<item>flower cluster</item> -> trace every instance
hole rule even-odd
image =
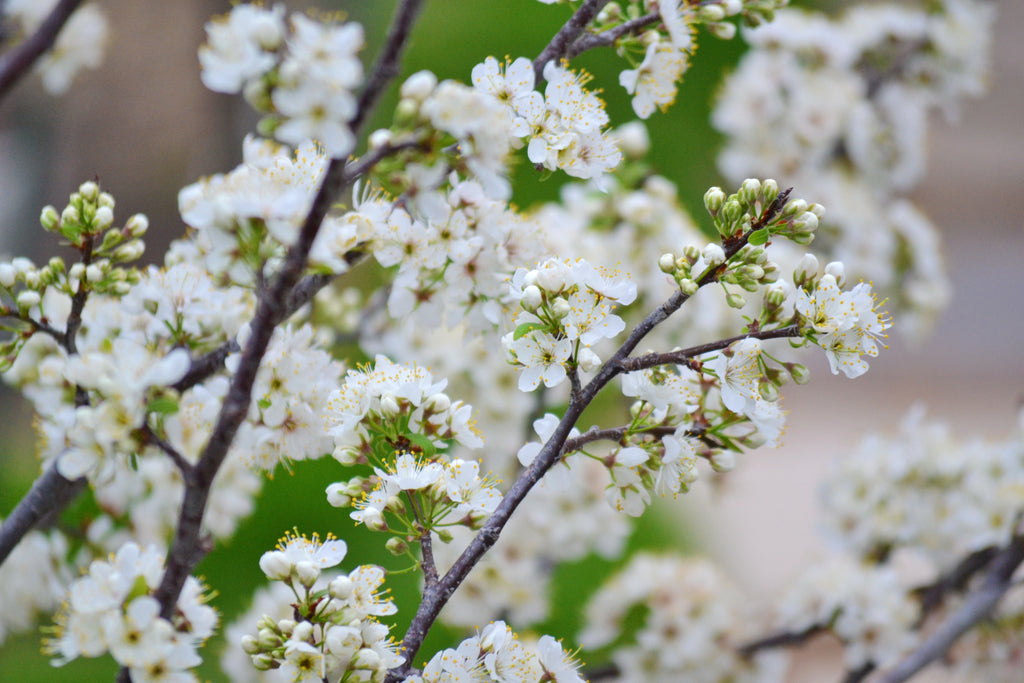
[[[461,682],[484,683],[503,681],[550,681],[558,683],[584,683],[577,670],[580,665],[558,640],[549,635],[543,635],[535,644],[527,645],[521,642],[516,634],[502,621],[496,621],[481,629],[478,634],[463,641],[455,648],[443,650],[434,655],[424,668],[422,674],[405,677],[403,683],[452,683]]]
[[[943,0],[928,9],[868,3],[853,5],[834,20],[821,14],[782,10],[772,22],[745,33],[752,47],[725,83],[711,121],[729,139],[718,160],[723,174],[736,181],[750,174],[771,173],[817,197],[831,208],[825,231],[832,256],[846,263],[852,276],[876,282],[899,308],[910,311],[904,332],[921,333],[929,320],[949,302],[949,284],[938,248],[936,229],[904,195],[919,183],[925,167],[928,114],[933,111],[954,112],[960,99],[977,96],[984,90],[989,66],[989,37],[995,6],[978,0]]]
[[[84,68],[97,68],[101,64],[108,33],[108,22],[101,10],[94,3],[87,3],[76,9],[58,35],[54,45],[36,63],[34,69],[40,73],[44,89],[51,95],[62,95],[67,91],[77,73]],[[0,16],[5,26],[4,43],[8,41],[8,31],[12,29],[15,41],[19,43],[37,31],[58,4],[58,0],[13,0],[4,3],[0,11]],[[5,53],[14,48],[9,44],[4,46]]]
[[[531,269],[519,268],[512,278],[511,293],[523,309],[514,318],[515,330],[502,338],[513,363],[523,368],[519,378],[520,391],[532,391],[543,381],[546,387],[555,387],[567,378],[566,367],[578,367],[588,373],[600,368],[601,360],[589,347],[603,339],[616,337],[625,327],[623,320],[611,312],[616,305],[629,305],[636,297],[636,286],[625,276],[619,273],[604,273],[582,259],[573,262],[551,258]]]
[[[281,618],[264,614],[257,623],[258,634],[242,636],[241,647],[250,657],[255,668],[261,671],[278,670],[286,681],[337,681],[358,680],[383,681],[388,669],[398,666],[403,661],[389,635],[389,627],[378,622],[375,617],[393,615],[398,609],[380,590],[385,572],[379,567],[368,565],[361,566],[346,574],[331,575],[327,583],[323,570],[339,565],[347,551],[346,543],[329,536],[323,543],[315,533],[312,538],[289,534],[279,541],[278,549],[264,553],[260,560],[260,567],[269,580],[281,582],[291,589],[291,611]]]
[[[472,420],[472,406],[451,399],[443,392],[447,380],[435,382],[430,372],[414,364],[398,365],[379,355],[373,367],[349,372],[342,387],[331,394],[327,404],[330,435],[334,437],[334,457],[344,465],[370,464],[375,468],[373,477],[357,476],[327,487],[327,500],[336,507],[355,507],[350,517],[377,531],[394,530],[401,534],[418,535],[418,529],[432,529],[441,524],[463,524],[476,529],[500,503],[501,495],[488,477],[480,475],[479,462],[444,458],[437,453],[456,442],[469,449],[479,448],[483,443]],[[397,496],[401,492],[408,496],[410,508]],[[390,525],[384,518],[385,511],[393,516]],[[398,543],[392,548],[403,553],[405,547]]]
[[[0,569],[0,602],[4,607],[0,612],[0,645],[4,642],[9,632],[29,631],[34,625],[39,616],[56,612],[67,593],[67,588],[74,576],[66,561],[69,548],[68,540],[61,532],[54,530],[46,533],[39,531],[31,531],[11,553]]]
[[[202,584],[192,576],[188,577],[170,621],[160,616],[160,603],[150,594],[158,585],[163,572],[163,555],[153,547],[144,550],[129,542],[107,561],[95,560],[90,564],[88,573],[71,584],[66,605],[58,616],[54,636],[47,642],[47,651],[56,656],[55,665],[62,665],[81,656],[97,657],[107,652],[121,665],[128,668],[133,680],[146,681],[172,677],[181,681],[197,681],[190,670],[202,661],[196,650],[213,632],[218,620],[215,611],[205,604]]]
[[[918,606],[907,594],[907,588],[891,567],[869,565],[844,557],[837,557],[826,562],[812,566],[801,575],[783,597],[778,609],[778,620],[783,627],[792,633],[802,633],[815,628],[827,629],[843,642],[845,663],[850,670],[856,670],[866,665],[884,666],[893,664],[916,643],[916,637],[912,630],[919,613]]]
[[[879,309],[880,305],[874,295],[870,284],[860,283],[847,293],[839,289],[846,277],[843,264],[834,262],[828,265],[823,274],[818,274],[818,260],[808,253],[800,263],[794,277],[797,287],[794,305],[801,330],[809,341],[818,345],[825,351],[833,374],[842,373],[852,379],[867,371],[868,365],[861,356],[877,357],[879,350],[878,338],[887,336],[884,331],[892,325],[887,314]]]
[[[870,435],[849,456],[839,459],[825,486],[823,497],[829,531],[848,549],[863,557],[881,557],[898,548],[909,548],[927,558],[936,570],[947,571],[964,556],[986,548],[1004,546],[1014,534],[1023,508],[1021,493],[1024,489],[1024,441],[1019,433],[999,444],[980,440],[961,444],[943,422],[926,420],[920,405],[906,415],[896,436]]]
[[[578,639],[585,649],[594,650],[614,643],[618,645],[612,657],[618,669],[619,680],[638,681],[678,680],[712,682],[726,681],[747,682],[780,679],[785,661],[777,655],[762,653],[748,659],[737,653],[735,649],[757,631],[747,602],[735,587],[708,561],[663,557],[642,553],[637,555],[592,596],[586,607],[586,624]],[[623,633],[627,615],[640,606],[648,608],[643,621],[635,633]]]
[[[294,13],[286,26],[283,7],[266,8],[257,5],[239,4],[228,14],[214,19],[206,26],[208,41],[199,51],[203,83],[212,90],[225,93],[243,93],[256,110],[268,114],[261,125],[279,140],[297,148],[310,138],[316,140],[331,158],[344,158],[355,148],[355,136],[348,125],[356,115],[357,104],[353,90],[363,83],[363,68],[356,55],[364,43],[362,26],[354,23],[333,24]]]
[[[535,76],[531,62],[521,57],[503,65],[494,58],[490,57],[473,68],[472,79],[474,87],[489,94],[504,106],[505,112],[503,125],[517,138],[526,141],[528,159],[539,167],[551,170],[561,170],[574,177],[587,179],[598,178],[614,169],[623,158],[614,141],[604,130],[610,121],[602,101],[584,87],[591,77],[584,72],[576,73],[551,61],[543,68],[543,77],[547,83],[543,94],[535,89]]]

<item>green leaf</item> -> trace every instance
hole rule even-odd
[[[161,397],[150,401],[148,408],[148,412],[155,413],[162,415],[171,415],[176,413],[179,409],[178,401],[170,397]]]
[[[768,240],[769,236],[769,232],[767,228],[762,228],[751,233],[748,239],[748,243],[755,246],[764,245]]]
[[[518,326],[514,332],[513,340],[517,340],[530,333],[536,330],[544,329],[545,324],[541,322],[527,322]]]
[[[429,438],[422,434],[408,433],[406,436],[409,441],[419,447],[423,453],[425,457],[430,458],[436,454],[436,448],[433,442]]]

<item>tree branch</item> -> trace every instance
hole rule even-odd
[[[630,20],[620,25],[597,34],[582,35],[568,47],[564,55],[566,59],[571,59],[591,49],[613,45],[618,39],[624,35],[637,32],[642,29],[660,21],[662,17],[657,13],[649,13],[649,14]]]
[[[1007,547],[1002,549],[993,559],[983,584],[968,594],[962,606],[943,623],[912,653],[879,679],[877,683],[903,683],[932,662],[942,658],[958,638],[989,615],[1012,584],[1012,575],[1024,560],[1024,536],[1015,536]]]
[[[48,515],[57,514],[80,494],[88,486],[85,477],[72,481],[67,479],[56,470],[56,459],[33,484],[28,493],[20,500],[15,508],[0,527],[0,566],[4,562],[23,537]]]
[[[690,359],[703,354],[728,348],[733,343],[748,338],[764,340],[782,338],[799,337],[801,334],[797,325],[794,324],[778,328],[743,334],[714,342],[677,351],[662,353],[654,353],[623,360],[619,366],[622,372],[630,372],[665,365],[685,365]]]
[[[543,83],[543,67],[550,61],[566,57],[571,46],[583,32],[609,0],[586,0],[552,39],[535,60],[532,65],[537,83]]]
[[[60,0],[33,35],[26,39],[0,58],[0,100],[5,96],[39,58],[53,46],[61,29],[83,0]]]
[[[251,393],[261,361],[268,347],[274,330],[288,315],[290,298],[307,264],[308,256],[321,224],[335,200],[365,166],[355,163],[348,167],[343,160],[332,160],[328,168],[301,228],[296,242],[290,249],[280,269],[259,301],[251,326],[251,333],[210,438],[194,469],[194,484],[187,485],[175,535],[167,559],[165,571],[155,596],[161,602],[161,614],[165,619],[172,616],[180,590],[202,555],[198,552],[202,521],[212,483],[247,412],[252,399]],[[353,132],[357,134],[386,86],[397,72],[397,63],[422,0],[404,0],[399,7],[382,54],[360,97],[358,111],[352,122]]]

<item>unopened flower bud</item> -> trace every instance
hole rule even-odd
[[[561,319],[567,316],[571,312],[571,307],[567,300],[562,297],[557,297],[552,304],[552,311],[557,319]]]
[[[101,206],[96,210],[95,217],[95,227],[100,230],[105,230],[112,225],[114,217],[112,209],[106,206]]]
[[[769,402],[775,402],[779,396],[778,388],[772,382],[761,382],[759,385],[759,393],[763,399]]]
[[[701,253],[699,248],[695,245],[691,244],[684,247],[683,254],[686,259],[690,264],[695,263],[700,256]]]
[[[782,216],[785,218],[791,219],[802,214],[807,211],[808,205],[806,201],[797,197],[787,202],[782,211]]]
[[[401,408],[395,396],[389,393],[385,393],[381,396],[380,403],[380,410],[382,414],[390,416],[396,416],[401,412]]]
[[[111,209],[113,209],[115,205],[115,201],[112,195],[106,192],[100,192],[97,202],[99,207],[105,207]]]
[[[776,309],[782,306],[785,301],[786,295],[784,287],[779,283],[775,283],[765,289],[765,303],[768,308]]]
[[[104,275],[103,270],[100,266],[94,263],[87,266],[85,271],[86,281],[94,283],[102,280]]]
[[[724,451],[710,456],[710,463],[713,469],[717,472],[728,472],[734,469],[736,464],[735,455],[732,451]]]
[[[357,651],[353,658],[351,666],[359,669],[376,670],[381,664],[381,659],[378,653],[372,649],[364,647]]]
[[[286,636],[290,637],[294,631],[297,624],[294,620],[285,618],[278,620],[276,626],[279,631]]]
[[[697,12],[697,18],[703,23],[720,21],[726,17],[724,8],[720,6],[711,4],[713,5],[705,5],[699,8]]]
[[[99,187],[97,183],[93,181],[86,181],[79,186],[78,192],[84,200],[91,202],[95,202],[99,194]]]
[[[298,579],[302,585],[308,588],[312,586],[320,576],[320,569],[313,562],[307,561],[300,561],[295,566],[295,572]]]
[[[10,288],[15,284],[17,277],[17,271],[11,263],[4,262],[0,264],[0,285],[6,288]]]
[[[149,222],[146,215],[139,213],[131,216],[126,223],[124,231],[128,237],[139,237],[143,235],[147,232],[149,226]]]
[[[542,289],[550,294],[556,294],[562,291],[565,286],[564,274],[561,268],[555,267],[541,269],[537,271],[536,280],[536,284]]]
[[[807,210],[815,215],[819,220],[825,216],[826,210],[824,206],[820,204],[816,203],[812,203]]]
[[[628,158],[635,159],[643,158],[648,153],[650,146],[650,140],[646,126],[638,120],[625,124],[616,129],[613,133],[620,149]]]
[[[61,214],[60,221],[63,224],[76,224],[81,220],[77,209],[72,205],[67,205]]]
[[[451,399],[444,393],[438,393],[430,396],[424,403],[424,407],[429,411],[435,413],[442,413],[448,410],[451,406]]]
[[[810,374],[809,370],[804,364],[794,363],[786,366],[795,384],[800,385],[806,384],[810,378]]]
[[[303,621],[296,624],[291,635],[291,640],[298,641],[309,641],[313,634],[313,624],[307,621]]]
[[[831,276],[835,279],[838,286],[842,286],[845,282],[845,267],[843,263],[839,261],[833,261],[825,265],[824,273]]]
[[[676,269],[675,266],[676,257],[671,253],[664,253],[659,258],[658,264],[659,268],[663,273],[670,274],[674,273]]]
[[[281,639],[277,632],[269,628],[262,628],[257,635],[257,643],[261,650],[268,650],[278,647],[281,643]]]
[[[333,579],[328,585],[328,590],[331,597],[341,600],[345,600],[351,595],[354,585],[351,579],[346,575],[342,575]]]
[[[812,281],[816,279],[819,271],[819,263],[814,254],[806,253],[798,263],[794,272],[794,283],[799,286],[808,281]]]
[[[716,243],[709,243],[704,249],[702,254],[704,261],[708,268],[711,268],[721,264],[725,261],[725,256],[724,251],[720,245]]]
[[[735,24],[728,22],[714,22],[705,25],[708,30],[716,37],[723,40],[732,40],[736,34],[736,28]]]
[[[47,205],[43,209],[40,216],[40,222],[43,228],[48,231],[54,231],[59,227],[60,217],[54,206]]]
[[[599,356],[588,347],[584,347],[580,351],[577,359],[580,369],[588,373],[596,372],[601,366],[602,361]]]
[[[252,655],[259,653],[261,649],[256,638],[250,634],[246,634],[242,638],[240,642],[242,648],[247,654]]]
[[[745,306],[746,302],[743,296],[737,293],[729,293],[726,298],[726,304],[735,309],[741,309]]]
[[[380,149],[390,144],[393,138],[393,135],[391,131],[387,129],[379,129],[374,131],[369,135],[368,142],[368,147],[372,150]]]
[[[680,281],[680,288],[683,293],[688,296],[692,296],[698,292],[699,288],[697,283],[690,279],[684,279]]]
[[[277,665],[276,660],[268,653],[260,653],[252,656],[251,660],[254,668],[259,671],[269,671]]]
[[[761,190],[761,184],[759,180],[754,178],[749,178],[744,180],[738,193],[740,201],[751,205],[757,198]]]
[[[520,304],[524,310],[531,312],[535,311],[543,304],[543,295],[539,287],[535,285],[530,285],[524,288],[522,298]]]
[[[291,575],[293,564],[282,551],[268,551],[262,555],[259,561],[259,565],[261,569],[268,578],[272,580],[285,580]]]
[[[332,453],[332,457],[342,465],[345,466],[349,466],[357,464],[361,455],[357,449],[349,447],[337,447]]]
[[[38,305],[41,300],[40,294],[34,290],[24,290],[19,293],[16,300],[19,310],[25,310]]]
[[[704,203],[707,210],[714,217],[722,208],[725,202],[726,196],[724,192],[721,188],[716,186],[709,189],[704,196]]]
[[[348,507],[351,503],[351,497],[345,494],[344,490],[345,486],[343,482],[335,482],[326,487],[326,495],[328,503],[333,506],[339,508]]]
[[[743,216],[743,207],[741,203],[735,199],[726,202],[723,207],[722,211],[724,222],[730,224],[737,222]]]
[[[400,88],[400,97],[422,102],[434,91],[437,86],[438,81],[436,75],[428,70],[422,70],[411,75],[404,81]]]
[[[763,181],[761,190],[762,194],[762,200],[766,206],[773,202],[778,197],[779,189],[777,181],[769,178]]]
[[[391,537],[385,544],[386,549],[394,556],[402,556],[407,552],[409,545],[404,539],[397,537]]]

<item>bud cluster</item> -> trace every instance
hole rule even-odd
[[[270,580],[283,582],[291,589],[295,597],[289,617],[277,619],[265,614],[257,623],[257,634],[243,636],[241,645],[257,670],[264,671],[279,669],[291,680],[308,680],[311,672],[316,680],[358,680],[383,681],[388,669],[400,665],[403,660],[389,635],[389,627],[378,622],[374,617],[394,614],[397,610],[393,602],[378,590],[384,581],[384,572],[380,567],[368,565],[358,567],[348,574],[323,574],[322,570],[339,565],[348,550],[346,544],[330,535],[323,543],[315,533],[310,540],[304,536],[288,534],[279,541],[277,550],[263,553],[259,565]]]
[[[139,259],[145,249],[141,237],[148,229],[148,219],[142,214],[133,215],[123,227],[114,227],[114,198],[108,193],[102,192],[96,182],[87,181],[71,194],[67,206],[60,212],[49,204],[41,212],[40,221],[44,230],[59,234],[82,254],[82,260],[68,268],[62,258],[54,256],[44,266],[37,266],[30,259],[22,257],[0,262],[0,292],[11,298],[14,304],[0,304],[0,316],[16,318],[16,322],[4,324],[0,328],[13,333],[11,338],[0,343],[0,373],[10,368],[24,344],[38,327],[33,321],[48,322],[44,295],[50,287],[70,297],[90,292],[117,297],[126,295],[142,278],[135,268],[118,265]]]
[[[807,245],[812,241],[819,220],[824,214],[824,207],[819,204],[811,204],[799,198],[789,199],[789,190],[781,193],[777,182],[772,179],[761,180],[749,178],[744,180],[737,192],[727,196],[720,187],[712,187],[704,195],[705,208],[712,217],[716,229],[726,243],[744,237],[752,245],[762,245],[770,242],[772,235],[784,236],[800,245]]]

